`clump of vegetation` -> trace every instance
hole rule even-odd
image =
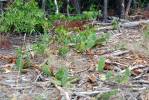
[[[111,81],[113,81],[119,83],[123,83],[124,84],[128,82],[131,74],[131,72],[128,68],[122,73],[115,73],[115,75],[112,71],[108,71],[106,75],[106,80]]]
[[[59,14],[51,15],[49,16],[49,20],[53,22],[59,20],[66,20],[66,16],[60,13]]]
[[[17,54],[16,67],[19,71],[22,71],[23,67],[23,56],[22,49],[20,48],[17,49]]]
[[[95,32],[96,31],[91,30],[93,29],[88,30],[88,29],[82,32],[74,38],[78,40],[76,40],[76,44],[75,48],[76,48],[78,52],[83,52],[92,48],[98,45],[101,45],[105,43],[108,39],[109,34],[104,34],[100,36],[97,36]]]
[[[82,19],[89,20],[93,20],[97,18],[97,16],[100,16],[101,14],[99,10],[99,12],[95,11],[84,11],[82,15]]]
[[[128,67],[124,72],[120,73],[122,72],[119,73],[119,72],[115,74],[111,71],[108,71],[105,76],[104,80],[107,79],[105,80],[112,81],[120,83],[127,83],[129,80],[131,73],[131,72]],[[98,72],[103,72],[103,71],[106,66],[106,62],[104,57],[100,57],[98,62],[97,69]]]
[[[65,57],[63,56],[67,56],[66,55],[69,51],[69,47],[68,46],[64,46],[60,48],[59,49],[59,55]]]
[[[114,29],[118,29],[119,28],[119,24],[117,19],[113,19],[112,22],[112,28]]]
[[[101,100],[110,100],[110,98],[118,93],[118,91],[119,90],[115,89],[113,90],[112,90],[108,92],[103,93],[103,94],[98,97],[97,98]]]
[[[71,34],[63,27],[60,27],[56,29],[56,34],[57,32],[56,39],[58,42],[59,43],[66,47],[65,50],[60,49],[60,51],[68,51],[69,44],[73,44],[72,47],[76,49],[79,52],[83,52],[92,48],[96,46],[97,45],[101,45],[105,43],[109,38],[109,34],[108,33],[106,34],[107,33],[100,35],[102,36],[97,36],[95,31],[94,28],[87,27],[84,31],[80,31],[77,35],[77,33]]]
[[[49,46],[51,38],[50,37],[47,33],[45,33],[41,36],[40,41],[37,41],[39,42],[32,45],[33,50],[35,53],[36,54],[46,54],[46,50]]]
[[[144,34],[144,38],[149,38],[149,25],[145,25],[144,30],[143,28]]]
[[[57,70],[58,71],[54,73],[51,69],[53,68],[50,68],[50,65],[43,65],[42,67],[42,71],[44,75],[53,77],[53,83],[57,85],[65,87],[70,86],[72,81],[73,81],[73,78],[69,76],[69,72],[67,68],[66,67],[62,67]]]
[[[97,67],[97,71],[102,72],[104,70],[105,64],[105,58],[104,57],[100,57],[98,63]]]
[[[66,86],[69,79],[69,76],[68,69],[64,67],[62,67],[56,72],[55,77],[59,82],[60,80],[60,85],[62,86]]]
[[[25,67],[26,68],[27,68],[31,66],[31,61],[30,57],[31,59],[30,52],[27,48],[23,53],[23,50],[20,48],[19,48],[16,50],[17,54],[16,65],[16,69],[20,71],[21,73]]]
[[[38,31],[43,32],[44,32],[48,26],[48,24],[45,18],[44,13],[43,11],[39,9],[36,2],[34,1],[36,0],[31,0],[27,2],[24,3],[22,0],[15,0],[8,8],[7,10],[2,16],[0,20],[1,27],[0,28],[0,32],[21,32],[30,33]]]

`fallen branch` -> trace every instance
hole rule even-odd
[[[112,91],[110,90],[112,89],[106,89],[108,90],[95,91],[91,91],[79,92],[73,92],[74,95],[80,96],[84,96],[88,95],[89,96],[93,96],[98,94],[102,94],[108,92]]]
[[[119,50],[112,52],[113,53],[102,55],[106,57],[107,57],[120,56],[126,54],[130,52],[129,50],[121,51],[123,50]]]
[[[149,24],[149,20],[143,20],[139,21],[127,22],[126,22],[119,24],[120,27],[127,28],[131,28],[139,26],[142,24]],[[98,25],[99,26],[95,29],[98,31],[111,30],[113,30],[113,25],[112,27],[111,23],[106,24],[102,23],[94,23],[94,25]],[[101,25],[102,25],[102,27],[98,27]],[[106,26],[105,27],[105,25],[106,25]]]
[[[121,27],[126,28],[130,28],[138,26],[141,24],[149,24],[149,20],[142,20],[140,21],[128,22],[120,24]]]

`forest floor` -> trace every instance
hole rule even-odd
[[[0,49],[0,100],[97,100],[108,100],[108,97],[110,97],[110,100],[149,100],[149,49],[147,45],[143,45],[143,33],[140,27],[135,27],[133,28],[119,28],[119,30],[105,30],[111,34],[109,41],[104,45],[99,47],[97,46],[89,51],[84,53],[77,53],[76,51],[72,50],[69,51],[65,58],[59,56],[57,52],[57,48],[56,44],[51,44],[48,49],[50,57],[48,58],[52,67],[52,71],[57,71],[57,69],[63,66],[67,67],[69,70],[69,75],[75,77],[76,81],[72,82],[69,86],[65,87],[61,87],[58,85],[54,84],[52,77],[48,77],[44,76],[40,70],[36,67],[32,68],[27,68],[24,73],[20,73],[14,69],[14,63],[13,59],[15,59],[16,55],[16,48],[22,46],[24,42],[24,36],[10,36],[9,39],[11,41],[12,47],[8,49]],[[116,81],[117,77],[106,80],[107,73],[110,72],[112,73],[111,76],[124,73],[128,68],[131,72],[131,74],[128,81],[124,83],[119,83]],[[96,69],[100,56],[102,56],[106,59],[105,62],[105,67],[103,72],[98,72]],[[41,56],[37,56],[32,59],[34,64],[38,65],[44,62],[45,58]],[[25,41],[36,41],[31,37],[27,37]],[[118,76],[122,78],[122,76]]]

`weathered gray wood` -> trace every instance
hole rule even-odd
[[[129,12],[132,1],[133,0],[129,0],[125,13],[125,17],[127,17]]]
[[[128,28],[139,26],[141,24],[149,24],[149,20],[142,20],[140,21],[128,22],[120,24],[121,27]]]
[[[107,14],[108,4],[108,0],[104,0],[104,13],[103,11],[104,15],[104,21],[108,20],[107,19]]]

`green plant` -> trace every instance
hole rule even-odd
[[[106,80],[112,81],[120,83],[127,83],[129,80],[131,73],[131,72],[128,68],[122,73],[115,73],[115,74],[112,72],[111,71],[107,72],[106,76]]]
[[[67,53],[68,51],[69,53],[69,48],[68,44],[70,43],[71,37],[67,30],[63,27],[59,27],[55,30],[57,34],[56,36],[56,40],[60,45],[61,43],[61,47],[57,50],[59,51],[59,55],[63,56],[64,57]]]
[[[76,45],[77,50],[80,52],[82,52],[92,48],[94,45],[95,47],[96,39],[96,34],[94,33],[90,34],[86,37],[86,39],[83,39],[83,37],[85,38],[85,36],[84,36],[80,37],[82,38],[79,44],[78,42],[78,45]]]
[[[42,71],[44,75],[51,76],[52,74],[51,69],[50,71],[50,66],[48,65],[43,65],[42,67]]]
[[[118,90],[114,89],[115,90],[112,90],[108,92],[104,93],[99,97],[98,96],[98,100],[110,100],[110,98],[118,93]]]
[[[31,65],[30,52],[28,48],[23,52],[21,48],[18,48],[16,51],[17,55],[16,64],[16,69],[20,71],[21,73],[23,69],[26,68],[30,67]]]
[[[58,20],[66,20],[66,16],[60,13],[58,14],[53,14],[49,16],[49,20],[53,22],[57,21]]]
[[[83,52],[92,48],[96,46],[97,45],[101,45],[105,43],[109,38],[109,34],[103,34],[99,36],[97,36],[95,31],[94,28],[93,28],[89,26],[90,27],[85,27],[87,28],[83,31],[80,31],[77,35],[76,33],[74,34],[69,34],[69,32],[63,27],[59,27],[55,30],[57,34],[56,35],[56,41],[63,46],[65,46],[59,49],[59,53],[62,54],[62,51],[64,55],[64,52],[63,51],[65,51],[65,53],[68,52],[68,50],[69,44],[73,44],[72,47],[74,47],[77,51],[78,52]]]
[[[97,67],[97,71],[102,72],[104,70],[105,64],[105,58],[104,57],[100,57],[98,63]]]
[[[38,54],[45,54],[46,52],[45,53],[46,50],[49,46],[51,38],[50,37],[47,33],[45,33],[40,37],[40,41],[39,42],[32,45],[32,47],[35,53]]]
[[[56,28],[55,32],[57,33],[56,38],[56,39],[58,42],[59,43],[63,45],[64,45],[68,44],[71,38],[70,34],[68,32],[64,27],[59,27],[57,28]]]
[[[92,31],[92,29],[88,30],[87,30],[83,32],[82,32],[74,38],[77,40],[75,40],[76,42],[76,47],[74,48],[76,48],[78,52],[83,52],[92,48],[98,45],[104,44],[104,42],[106,42],[108,38],[106,35],[106,34],[99,36],[98,37],[94,31]]]
[[[105,34],[101,34],[101,35],[97,37],[96,41],[96,45],[102,45],[106,43],[109,39],[110,37],[110,33],[103,33]]]
[[[66,86],[69,80],[69,76],[68,69],[63,67],[61,67],[57,72],[55,75],[55,78],[60,81],[61,86]]]
[[[113,80],[113,75],[112,71],[108,71],[106,75],[106,80],[111,80],[109,81]]]
[[[64,46],[60,48],[59,49],[59,55],[63,56],[64,57],[69,51],[69,47],[68,46]]]
[[[116,75],[115,77],[115,81],[119,83],[127,83],[129,80],[131,73],[131,71],[127,68],[124,72],[124,73]]]
[[[45,100],[45,98],[41,96],[36,96],[38,97],[34,97],[34,100]]]
[[[19,70],[21,72],[23,68],[23,56],[22,49],[20,48],[17,49],[17,53],[16,66],[17,70]]]
[[[0,32],[23,32],[30,33],[34,32],[39,31],[43,32],[47,30],[44,28],[48,28],[48,24],[47,21],[44,16],[44,12],[39,9],[36,2],[34,1],[36,0],[31,0],[27,2],[24,3],[23,0],[15,0],[8,8],[8,9],[2,16],[0,22],[1,26],[0,28]]]
[[[95,11],[84,11],[82,15],[82,19],[91,20],[92,20],[96,19],[99,14],[99,12]]]
[[[117,19],[113,19],[112,22],[112,28],[114,29],[118,29],[119,28],[119,24]]]
[[[148,40],[149,36],[149,25],[147,25],[146,27],[145,25],[145,30],[143,30],[144,32],[144,38],[147,38]]]

